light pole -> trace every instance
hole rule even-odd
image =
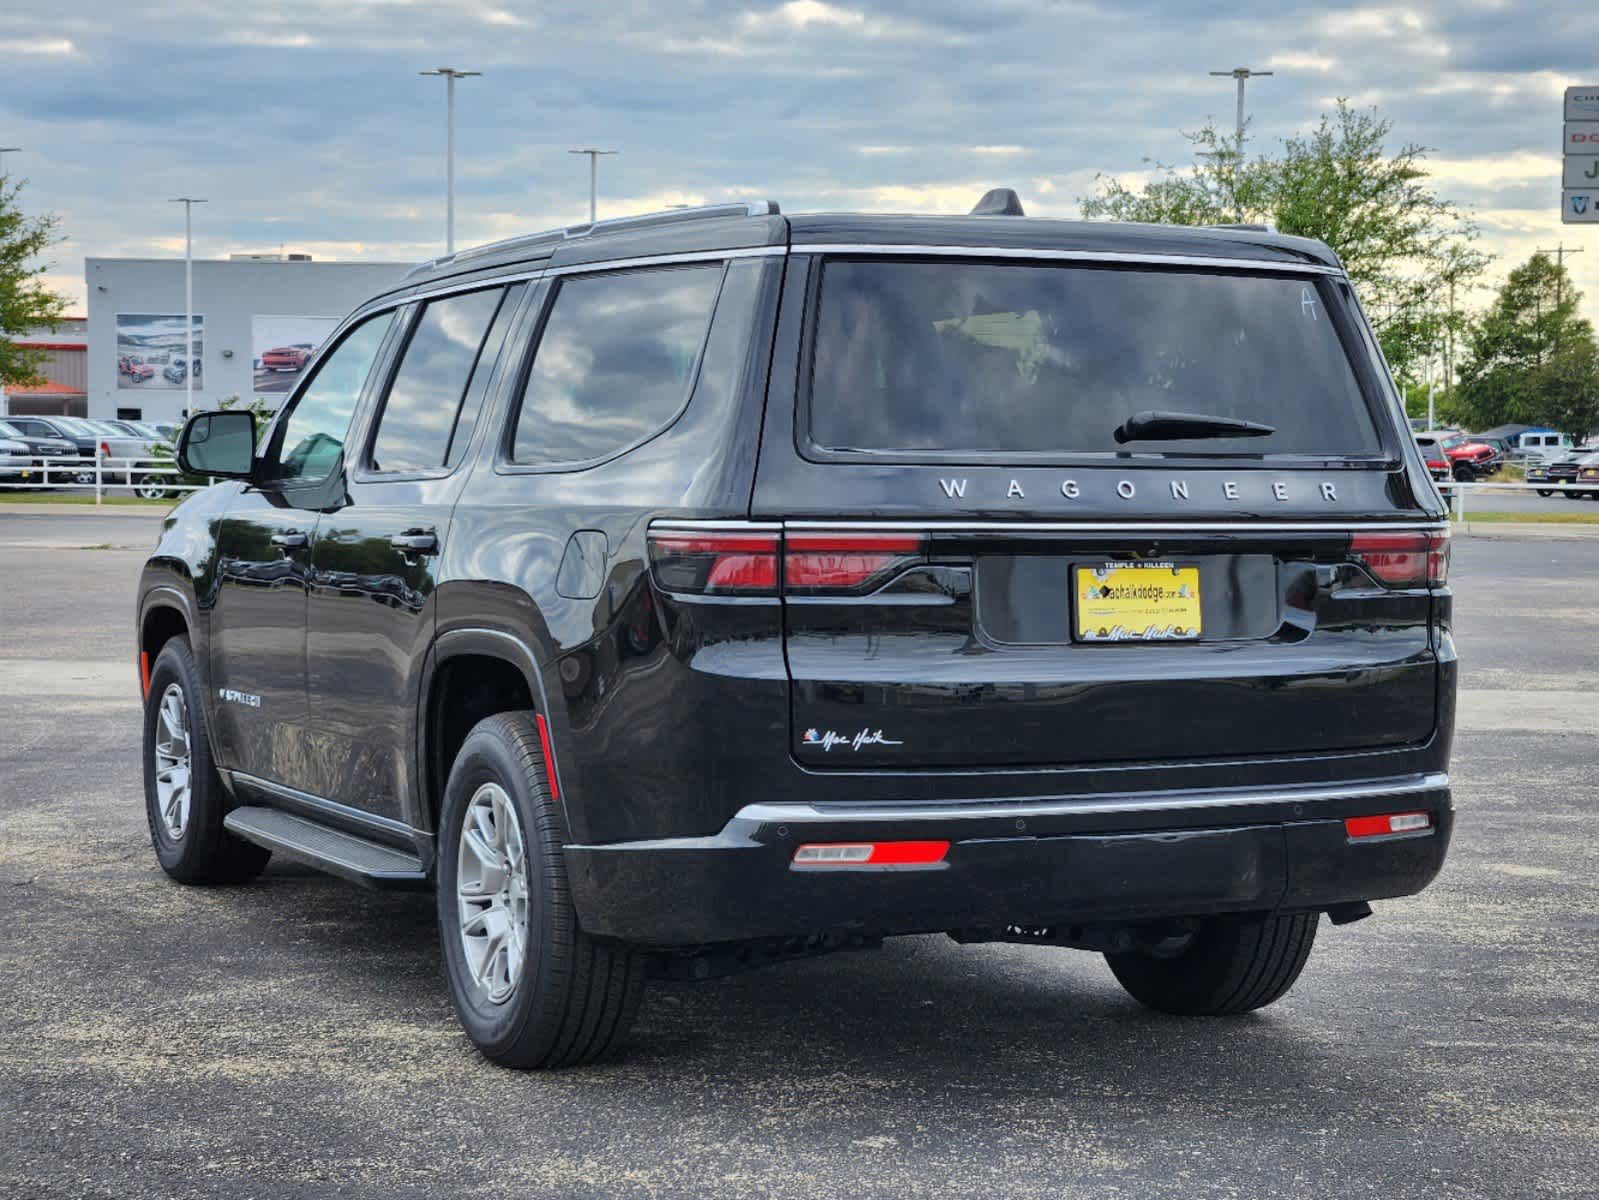
[[[482,72],[458,70],[447,66],[418,73],[423,76],[443,76],[447,83],[447,254],[454,254],[454,178],[455,140],[455,86],[457,79],[480,76]]]
[[[588,148],[568,150],[570,154],[587,155],[590,159],[590,224],[594,223],[597,219],[597,165],[599,156],[616,155],[619,151]]]
[[[8,147],[0,146],[0,177],[4,177],[3,157],[6,153],[19,152],[23,148],[14,146]]]
[[[1236,67],[1229,70],[1215,71],[1208,72],[1211,76],[1231,77],[1236,80],[1237,88],[1236,136],[1239,155],[1242,160],[1246,120],[1245,113],[1245,86],[1247,80],[1254,77],[1270,76],[1275,73],[1271,71],[1256,71],[1246,67]]]
[[[184,378],[185,382],[185,398],[184,417],[191,415],[193,383],[195,371],[195,361],[193,329],[192,262],[192,208],[194,204],[208,202],[203,198],[183,197],[174,199],[170,202],[185,204],[185,341],[186,357]]]

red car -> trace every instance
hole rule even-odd
[[[128,356],[121,356],[118,361],[119,371],[129,376],[136,381],[141,382],[153,376],[155,372],[154,367]]]
[[[1433,478],[1453,478],[1464,483],[1498,469],[1498,455],[1492,447],[1484,443],[1472,441],[1467,435],[1452,431],[1434,431],[1415,435]]]
[[[261,366],[263,370],[280,371],[284,370],[297,371],[303,368],[311,353],[310,349],[297,345],[272,348],[261,355]]]

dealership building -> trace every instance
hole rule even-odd
[[[307,359],[346,314],[372,295],[398,283],[414,263],[319,262],[298,254],[250,254],[193,262],[193,408],[205,410],[234,395],[246,402],[257,396],[274,409],[292,387]],[[87,320],[86,347],[86,408],[88,417],[177,422],[185,416],[185,387],[191,369],[184,331],[185,267],[182,259],[89,258],[86,262]]]

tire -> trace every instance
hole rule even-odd
[[[252,880],[267,864],[271,852],[234,836],[222,826],[229,800],[213,763],[201,687],[187,638],[173,637],[163,647],[150,674],[150,686],[145,701],[143,749],[147,822],[160,866],[172,878],[184,884],[236,884]],[[175,762],[178,743],[163,716],[163,707],[173,708],[175,698],[182,715],[184,762],[188,780],[186,800],[163,792],[163,773],[171,783],[175,772],[162,770]],[[172,816],[186,804],[179,820]]]
[[[1462,483],[1472,482],[1476,476],[1475,470],[1469,464],[1461,463],[1455,465],[1452,469],[1452,474],[1455,481]]]
[[[135,494],[144,500],[160,500],[168,498],[170,492],[161,481],[162,477],[158,476],[145,476],[139,480],[135,487]]]
[[[1313,913],[1290,916],[1245,915],[1212,918],[1202,927],[1188,947],[1173,957],[1157,957],[1142,953],[1106,954],[1107,963],[1123,988],[1139,1002],[1158,1011],[1177,1015],[1216,1016],[1244,1014],[1275,1002],[1291,988],[1304,967],[1314,942],[1320,914]]]
[[[1552,489],[1536,489],[1536,493],[1539,497],[1546,498],[1550,497],[1553,493]]]
[[[443,799],[436,866],[438,915],[444,963],[452,1001],[467,1035],[488,1059],[518,1069],[567,1067],[602,1061],[619,1051],[641,1004],[645,979],[645,957],[634,947],[592,939],[579,929],[566,878],[559,813],[550,795],[539,734],[531,713],[505,713],[483,719],[469,733],[451,767]],[[524,934],[519,965],[503,952],[487,954],[489,914],[503,898],[499,928]],[[472,843],[494,849],[499,867],[484,869]],[[470,811],[476,838],[463,852],[463,833]],[[510,881],[491,898],[483,890],[497,878]],[[519,845],[523,867],[519,877],[510,861]],[[517,906],[518,877],[526,898]],[[465,874],[468,896],[459,890]]]

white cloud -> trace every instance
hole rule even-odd
[[[1030,152],[1026,147],[1015,145],[975,145],[965,147],[966,152],[984,157],[1009,157],[1026,154]]]
[[[69,56],[76,53],[76,47],[73,41],[67,38],[41,36],[0,41],[0,57],[8,53],[41,56]]]
[[[1322,74],[1329,73],[1340,65],[1338,59],[1313,51],[1292,51],[1273,54],[1267,60],[1267,67],[1279,71],[1307,71]]]
[[[1388,38],[1415,34],[1423,28],[1423,18],[1414,9],[1395,7],[1365,7],[1324,14],[1316,22],[1317,29],[1332,37],[1353,39]]]
[[[318,44],[318,39],[305,32],[287,32],[252,29],[228,31],[223,37],[224,42],[235,45],[274,48],[307,48]]]

